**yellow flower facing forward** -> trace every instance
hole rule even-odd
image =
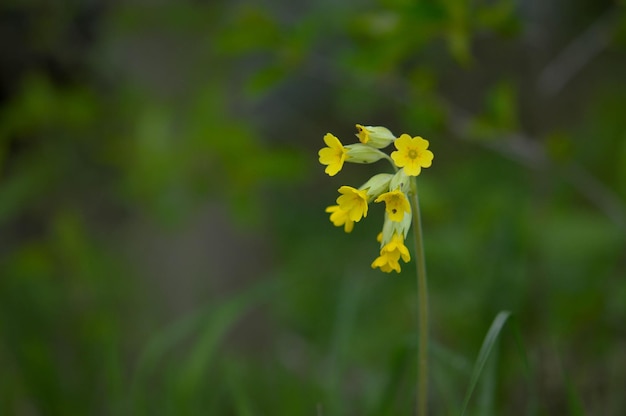
[[[410,255],[408,249],[404,244],[403,238],[401,234],[394,233],[394,234],[390,242],[381,248],[379,257],[377,257],[371,265],[372,268],[379,268],[384,272],[389,273],[392,271],[400,272],[401,268],[399,263],[400,257],[405,263],[410,261]],[[381,240],[381,234],[377,240]]]
[[[410,214],[411,210],[410,204],[403,192],[399,190],[392,191],[381,194],[375,201],[376,203],[384,201],[386,205],[386,211],[391,221],[398,222],[403,221],[405,212]]]
[[[347,212],[341,209],[340,205],[328,206],[325,211],[330,214],[330,220],[333,224],[333,225],[338,227],[343,226],[346,233],[350,233],[354,227],[354,221],[351,220]]]
[[[429,142],[419,136],[412,138],[407,134],[403,134],[393,143],[398,150],[392,152],[391,157],[398,167],[404,168],[406,175],[411,176],[417,176],[421,173],[421,168],[426,168],[431,166],[434,155],[428,148]]]
[[[334,176],[341,170],[346,159],[347,149],[342,144],[339,139],[330,133],[327,133],[324,137],[324,141],[328,147],[323,148],[318,152],[319,158],[319,162],[324,165],[327,165],[325,172],[330,176]]]
[[[346,212],[350,220],[356,222],[360,221],[362,217],[367,217],[368,205],[367,200],[368,198],[366,190],[361,190],[348,186],[342,186],[338,189],[341,196],[338,197],[336,201],[341,210]]]

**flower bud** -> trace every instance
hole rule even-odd
[[[399,190],[408,195],[411,186],[410,179],[403,169],[399,169],[396,173],[391,180],[389,184],[389,190]]]
[[[376,162],[386,156],[383,152],[372,147],[362,144],[359,143],[355,144],[344,146],[347,151],[346,158],[346,162],[367,164]]]
[[[356,127],[359,132],[356,134],[360,141],[362,143],[379,149],[384,148],[391,144],[397,138],[387,128],[379,126],[363,126],[357,123]]]
[[[389,190],[389,185],[390,181],[394,175],[387,173],[383,173],[372,176],[366,183],[362,185],[359,189],[367,191],[368,198],[371,200],[377,197],[381,194]]]

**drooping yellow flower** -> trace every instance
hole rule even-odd
[[[391,241],[382,248],[382,250],[394,256],[401,257],[404,262],[406,263],[410,261],[410,254],[408,248],[404,245],[404,241],[402,235],[396,233],[393,236]]]
[[[368,198],[366,190],[361,190],[348,186],[340,186],[339,191],[342,195],[338,197],[336,201],[340,208],[347,213],[349,219],[355,222],[360,221],[362,217],[367,217],[368,205],[367,200]]]
[[[381,194],[375,201],[376,203],[383,201],[386,203],[386,211],[388,215],[390,220],[396,222],[401,222],[404,218],[404,214],[411,212],[410,204],[405,195],[402,191],[398,190],[394,190]]]
[[[412,222],[412,213],[405,213],[403,218],[401,222],[395,222],[390,219],[388,214],[386,214],[383,226],[382,231],[378,240],[381,244],[381,247],[391,242],[395,234],[401,235],[404,240],[407,235]]]
[[[416,137],[412,138],[407,134],[403,134],[393,143],[398,150],[392,152],[391,157],[398,167],[403,167],[407,176],[417,176],[421,173],[421,168],[426,168],[431,166],[434,155],[428,148],[429,142],[421,137]]]
[[[349,217],[347,212],[341,209],[340,205],[334,205],[326,208],[326,213],[331,213],[330,220],[335,226],[339,227],[343,225],[345,233],[350,233],[354,227],[354,222]]]
[[[400,272],[401,268],[399,263],[400,257],[405,263],[410,261],[410,255],[408,249],[404,244],[403,235],[395,233],[390,242],[381,248],[379,257],[377,257],[371,265],[372,268],[379,268],[384,272],[390,273],[392,271]],[[379,241],[383,235],[379,235]]]
[[[380,268],[381,271],[388,273],[395,270],[398,274],[401,270],[399,262],[399,257],[397,257],[391,253],[387,252],[381,250],[380,256],[375,259],[371,266],[373,268]]]
[[[328,147],[323,148],[318,152],[319,158],[319,162],[324,165],[327,165],[325,172],[330,176],[334,176],[341,170],[346,159],[347,151],[338,138],[330,133],[327,133],[324,137],[324,142]]]

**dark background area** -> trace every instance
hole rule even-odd
[[[410,0],[289,2],[285,1],[7,1],[0,6],[0,415],[124,414],[295,415],[394,415],[414,412],[416,291],[413,263],[392,275],[371,269],[383,212],[377,205],[350,235],[332,225],[323,209],[334,202],[339,185],[359,186],[373,174],[388,171],[386,164],[349,165],[330,179],[316,159],[324,134],[331,131],[346,144],[356,142],[354,124],[383,125],[395,133],[427,137],[436,159],[419,178],[431,302],[431,412],[437,415],[458,415],[475,358],[491,321],[501,309],[513,312],[469,406],[471,415],[621,415],[626,413],[626,101],[626,12],[623,1],[559,0]]]

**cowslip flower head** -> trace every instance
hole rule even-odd
[[[392,143],[396,138],[389,129],[379,126],[364,126],[356,123],[356,128],[358,132],[356,135],[359,139],[361,143],[380,149],[386,147]]]
[[[339,205],[334,205],[326,208],[326,212],[331,214],[330,216],[330,220],[333,224],[335,226],[339,227],[344,226],[344,232],[349,233],[354,229],[354,222],[350,218],[347,211],[342,210]]]
[[[348,150],[344,147],[337,137],[328,132],[324,137],[324,142],[328,147],[323,148],[318,152],[319,158],[319,162],[324,165],[327,165],[325,172],[330,176],[334,176],[341,170],[346,159]]]
[[[372,202],[385,202],[385,210],[383,227],[378,239],[380,243],[379,255],[370,266],[385,272],[401,272],[400,259],[407,263],[411,260],[409,252],[404,243],[412,222],[412,208],[407,197],[416,190],[412,185],[415,177],[421,173],[421,169],[432,166],[433,154],[428,148],[429,143],[426,139],[403,134],[397,139],[388,128],[377,126],[365,126],[357,124],[357,136],[360,142],[344,146],[338,138],[329,132],[324,137],[325,147],[318,151],[320,164],[325,165],[325,172],[332,177],[342,170],[344,163],[372,163],[386,158],[392,165],[395,173],[380,173],[374,175],[358,189],[348,186],[341,186],[335,205],[328,206],[325,211],[330,214],[330,220],[334,226],[343,227],[345,232],[350,233],[358,222],[368,214],[368,204]],[[393,143],[396,150],[389,154],[381,150]]]
[[[404,169],[407,176],[417,176],[421,173],[421,168],[426,168],[431,166],[434,155],[428,148],[430,142],[418,136],[413,138],[407,134],[402,134],[394,143],[397,150],[391,153],[391,157],[396,165]]]
[[[376,198],[375,202],[380,202],[384,201],[386,205],[386,212],[390,220],[396,222],[401,222],[404,218],[404,214],[411,212],[410,204],[406,197],[405,193],[399,190],[394,190],[382,194]]]
[[[338,197],[336,201],[341,210],[345,211],[351,221],[358,222],[362,218],[367,216],[368,208],[368,198],[366,190],[361,190],[348,186],[342,186],[338,189],[341,196]]]

